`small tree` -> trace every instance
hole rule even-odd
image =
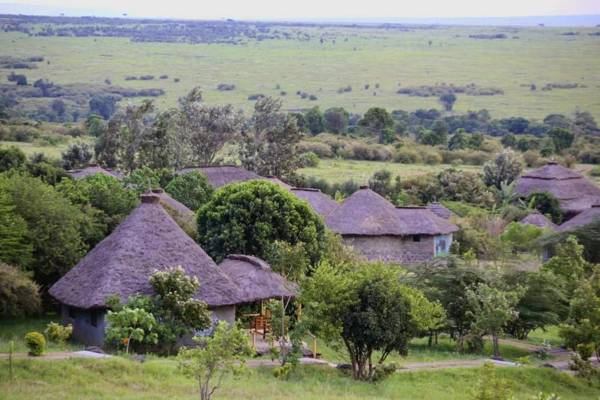
[[[305,112],[304,116],[309,132],[314,135],[324,132],[324,116],[318,106],[316,106]]]
[[[501,189],[503,183],[506,184],[511,184],[521,173],[523,167],[521,162],[512,150],[505,150],[497,156],[494,161],[490,161],[484,165],[484,182],[489,186],[494,186],[498,189]]]
[[[518,312],[516,306],[522,294],[523,290],[519,287],[509,291],[490,286],[484,283],[481,283],[476,286],[468,290],[467,294],[472,310],[473,323],[472,328],[476,334],[480,333],[492,335],[493,351],[493,356],[500,359],[499,337],[503,331],[507,323],[514,320],[518,317]]]
[[[445,110],[448,111],[452,111],[454,103],[456,102],[457,98],[455,94],[451,93],[446,93],[442,95],[439,98],[440,103],[443,105]]]
[[[63,168],[67,170],[78,168],[85,166],[90,162],[94,154],[92,146],[88,144],[83,142],[75,143],[69,145],[66,151],[61,154]]]
[[[140,308],[131,308],[126,306],[119,311],[114,312],[109,310],[107,314],[107,320],[109,325],[106,331],[106,340],[124,344],[127,355],[129,353],[130,343],[134,340],[140,344],[156,344],[158,341],[158,335],[156,331],[156,320],[152,314]]]
[[[0,172],[4,172],[13,169],[19,168],[24,166],[27,160],[25,155],[22,150],[14,146],[6,148],[0,148]]]
[[[416,298],[416,293],[400,285],[397,271],[381,264],[366,264],[349,267],[335,267],[327,263],[322,263],[304,285],[301,298],[306,307],[303,317],[313,333],[317,334],[333,346],[344,346],[351,361],[353,378],[359,380],[373,380],[375,372],[372,357],[375,352],[379,352],[377,363],[381,365],[392,352],[398,352],[402,355],[407,355],[409,340],[422,329],[429,329],[428,322],[435,320],[424,314],[432,308],[424,305],[428,302],[423,296]]]
[[[370,135],[378,137],[379,143],[386,143],[386,139],[390,130],[392,129],[394,122],[389,112],[382,108],[374,107],[367,110],[367,111],[359,122],[359,125]]]
[[[552,129],[548,132],[548,136],[551,138],[556,152],[560,153],[564,150],[570,148],[573,143],[575,136],[572,132],[566,129],[556,127]]]
[[[208,202],[213,192],[213,188],[208,181],[205,175],[199,172],[193,172],[177,175],[165,188],[166,192],[170,194],[173,198],[182,203],[190,209],[195,211]]]
[[[500,237],[502,241],[510,245],[514,253],[531,251],[535,250],[537,239],[544,233],[543,229],[531,224],[524,224],[517,222],[511,222],[505,229]]]
[[[325,131],[338,134],[342,134],[347,132],[349,121],[349,114],[344,108],[338,107],[333,107],[335,108],[330,108],[325,111],[323,117],[324,117]]]
[[[221,386],[223,378],[230,373],[239,373],[244,365],[244,358],[251,354],[248,338],[243,330],[236,326],[229,327],[226,322],[222,321],[217,324],[212,337],[195,337],[198,346],[190,348],[182,347],[179,352],[177,357],[179,370],[185,375],[196,380],[198,385],[200,400],[210,400],[215,391]]]

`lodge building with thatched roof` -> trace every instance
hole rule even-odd
[[[600,188],[577,171],[564,167],[553,161],[552,161],[541,167],[525,173],[516,181],[515,192],[519,195],[525,197],[537,192],[548,192],[558,199],[562,210],[566,219],[569,219],[585,210],[590,208],[594,204],[600,203]]]
[[[452,242],[452,234],[457,231],[458,227],[449,221],[438,216],[425,207],[397,207],[381,196],[367,187],[362,188],[349,197],[325,218],[327,226],[335,232],[341,235],[345,244],[352,247],[368,259],[409,265],[422,264],[449,253]]]
[[[591,208],[587,209],[571,219],[558,226],[557,232],[569,232],[577,230],[593,223],[600,222],[600,203],[594,204]]]
[[[298,188],[294,187],[289,189],[296,197],[307,202],[315,212],[325,218],[340,206],[338,202],[337,202],[327,194],[323,193],[318,189],[308,188]]]
[[[107,324],[105,317],[107,309],[107,298],[116,295],[123,303],[136,294],[151,295],[153,290],[148,280],[154,272],[181,265],[187,275],[198,278],[200,285],[196,298],[206,302],[215,320],[234,321],[236,305],[251,301],[244,289],[244,277],[227,273],[216,264],[193,239],[187,235],[164,209],[157,194],[146,194],[141,196],[141,203],[116,229],[85,256],[81,261],[50,288],[49,294],[60,302],[62,317],[65,323],[74,324],[73,337],[87,345],[102,345]],[[272,283],[264,284],[255,283],[253,299],[273,295],[294,295],[292,290],[276,292]]]

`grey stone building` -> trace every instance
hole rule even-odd
[[[351,246],[370,260],[378,260],[408,265],[412,265],[425,263],[448,254],[452,243],[452,234],[459,228],[447,220],[438,216],[425,207],[396,207],[384,198],[366,187],[362,187],[328,215],[325,220],[329,228],[342,236],[344,243]]]

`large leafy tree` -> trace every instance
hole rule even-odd
[[[388,111],[379,107],[374,107],[367,110],[367,111],[359,122],[359,124],[369,135],[376,136],[378,139],[379,143],[385,143],[389,135],[394,124],[392,117]]]
[[[69,146],[66,151],[61,154],[63,168],[68,170],[82,167],[88,164],[91,160],[94,154],[92,146],[84,142],[74,143]]]
[[[29,233],[28,237],[33,248],[33,260],[29,267],[33,271],[35,280],[43,286],[50,285],[75,265],[84,254],[87,249],[79,227],[85,218],[84,214],[51,186],[37,178],[16,174],[10,175],[0,175],[0,191],[6,192],[10,197],[15,207],[14,212],[26,222]]]
[[[432,310],[431,304],[417,291],[402,286],[399,282],[398,271],[387,266],[378,264],[368,264],[349,267],[332,266],[328,263],[322,263],[304,285],[301,298],[305,305],[304,318],[313,333],[317,334],[332,345],[345,348],[351,361],[353,378],[361,380],[373,380],[375,372],[373,357],[375,352],[379,352],[377,363],[382,364],[393,351],[406,356],[408,342],[420,330],[429,328],[428,323],[435,320],[428,315]]]
[[[506,331],[513,336],[519,339],[525,339],[530,332],[536,329],[541,329],[558,324],[566,318],[568,311],[568,300],[561,279],[553,274],[545,272],[532,272],[519,271],[508,274],[504,279],[509,287],[520,286],[526,288],[523,294],[516,306],[518,313],[518,317],[507,324]]]
[[[308,205],[277,185],[269,181],[256,181],[230,184],[215,192],[211,200],[200,209],[198,216],[198,241],[211,257],[219,260],[232,253],[249,254],[264,257],[270,245],[279,240],[290,244],[303,243],[304,249],[312,263],[316,263],[321,257],[323,252],[325,229],[322,220]]]
[[[4,262],[9,264],[23,267],[27,267],[32,260],[32,247],[29,241],[29,234],[27,225],[24,219],[19,215],[15,213],[15,206],[10,196],[0,188],[0,262]]]
[[[66,179],[60,182],[55,188],[74,204],[79,206],[83,212],[91,216],[99,229],[101,230],[100,239],[101,239],[113,230],[131,211],[137,204],[137,194],[132,190],[125,188],[116,178],[102,174],[94,174],[79,180],[74,180]]]
[[[296,146],[302,137],[296,122],[296,118],[291,115],[281,112],[282,101],[268,97],[257,100],[254,109],[254,113],[249,123],[249,128],[242,132],[242,137],[239,149],[239,157],[244,167],[264,176],[270,175],[284,178],[293,175],[300,164],[300,160],[296,152]]]
[[[188,95],[180,100],[180,109],[175,113],[176,126],[185,140],[189,141],[191,160],[204,165],[216,164],[219,160],[218,155],[227,142],[231,141],[240,131],[244,122],[243,115],[240,111],[235,111],[231,105],[221,106],[210,106],[202,103],[202,94],[200,88],[194,88]]]
[[[12,146],[7,148],[0,148],[0,172],[4,172],[12,169],[19,168],[24,166],[26,162],[26,157],[22,150],[16,147]]]
[[[186,206],[190,209],[195,211],[208,202],[213,192],[213,188],[208,181],[205,175],[199,172],[194,171],[185,174],[177,175],[165,188],[166,192],[170,194],[172,197]]]
[[[326,131],[329,132],[340,134],[346,133],[348,128],[349,120],[349,114],[344,108],[340,107],[334,107],[326,110],[323,115],[324,121],[324,126]]]

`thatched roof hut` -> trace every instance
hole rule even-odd
[[[553,231],[557,229],[557,225],[555,224],[545,216],[540,213],[536,211],[531,213],[519,221],[520,223],[524,224],[533,225],[543,229],[549,229]]]
[[[231,279],[239,288],[239,297],[241,302],[248,303],[271,298],[288,298],[295,297],[298,292],[298,286],[271,270],[270,266],[264,261],[254,256],[238,255],[228,255],[219,265],[220,269],[231,278]]]
[[[447,234],[457,231],[458,227],[444,219],[439,217],[425,207],[401,207],[397,208],[387,200],[367,187],[362,188],[346,199],[343,203],[327,216],[326,223],[333,231],[343,235],[368,236],[395,236],[418,235],[432,235]]]
[[[564,232],[573,231],[590,224],[595,222],[600,221],[600,204],[595,204],[590,208],[582,212],[576,216],[560,225],[557,229],[558,232]]]
[[[105,308],[107,296],[117,294],[123,302],[135,294],[151,294],[152,289],[148,281],[153,272],[180,265],[188,275],[197,277],[201,283],[197,297],[213,307],[232,305],[240,302],[238,288],[227,275],[223,273],[201,247],[182,230],[160,205],[158,195],[142,195],[142,202],[115,230],[92,250],[71,270],[50,288],[50,294],[63,304],[82,309]]]
[[[535,192],[549,192],[558,199],[564,212],[568,215],[573,215],[589,208],[600,200],[600,188],[581,174],[575,171],[562,166],[554,162],[550,162],[544,166],[528,172],[524,174],[516,181],[515,192],[522,196],[527,196]]]
[[[255,173],[235,165],[222,165],[218,166],[195,166],[185,167],[177,171],[178,174],[183,174],[195,171],[202,172],[207,178],[209,182],[214,188],[218,188],[234,182],[240,182],[257,179],[265,179]]]
[[[438,202],[433,202],[426,205],[426,208],[439,217],[447,220],[454,216],[454,213],[442,204]]]
[[[153,189],[149,194],[153,194],[159,198],[159,201],[162,206],[184,231],[194,239],[197,233],[196,218],[196,213],[186,206],[172,197],[162,189],[158,188],[159,189]]]
[[[68,174],[74,179],[79,180],[91,175],[98,174],[98,173],[113,177],[117,179],[121,180],[123,177],[122,173],[108,168],[104,168],[96,164],[91,164],[81,169],[76,169],[67,171],[67,175]]]
[[[320,215],[325,218],[335,210],[339,205],[335,200],[328,195],[322,192],[318,189],[308,188],[291,188],[291,193],[297,197],[308,202],[314,211]]]

